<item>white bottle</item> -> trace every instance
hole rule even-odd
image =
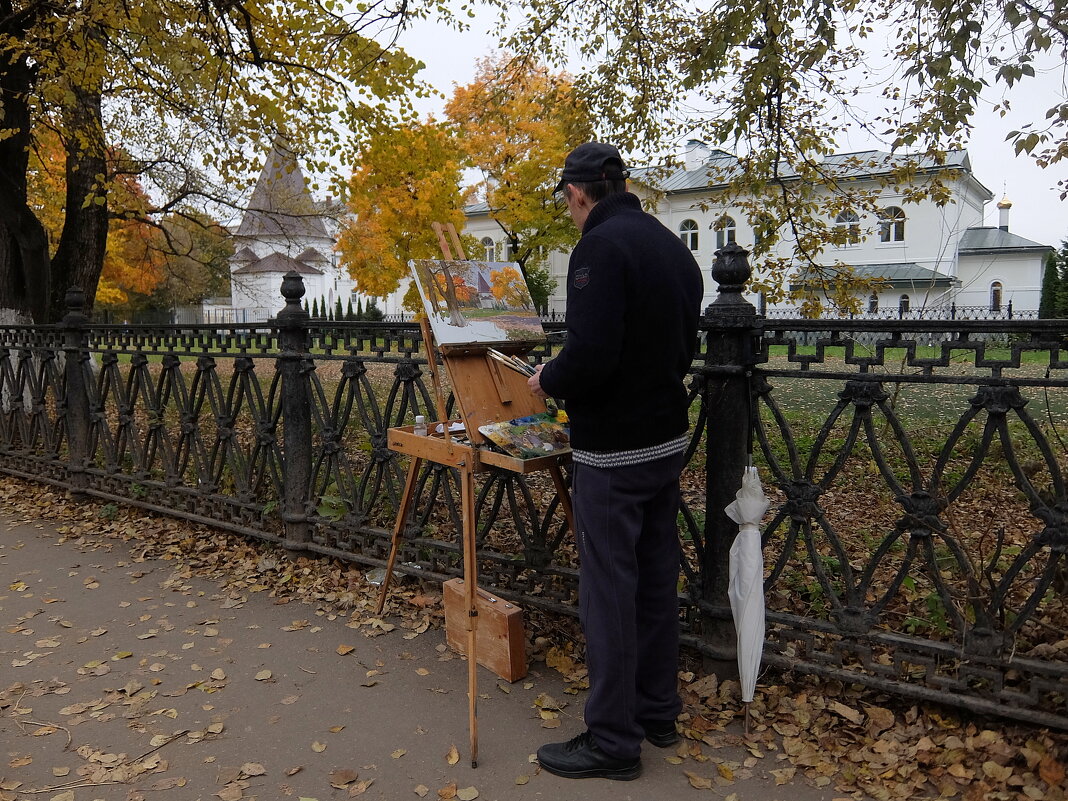
[[[428,431],[424,415],[418,415],[415,417],[414,434],[418,436],[428,436]]]

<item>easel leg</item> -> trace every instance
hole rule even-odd
[[[478,732],[477,727],[477,610],[476,603],[478,574],[476,556],[476,529],[474,493],[474,474],[470,465],[465,465],[460,467],[461,479],[463,526],[464,573],[468,634],[467,660],[468,664],[469,715],[470,747],[472,768],[477,767]]]
[[[568,526],[574,535],[577,536],[573,516],[571,498],[559,464],[553,464],[548,469],[558,493]]]
[[[389,587],[401,536],[406,522],[414,494],[418,476],[423,460],[418,457],[413,457],[409,469],[395,524],[386,570],[379,596],[375,614],[379,616],[382,612]]]

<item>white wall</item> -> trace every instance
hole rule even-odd
[[[983,306],[989,304],[992,284],[997,281],[1003,285],[1002,302],[1006,304],[1011,301],[1015,310],[1031,310],[1039,308],[1043,262],[1042,254],[1024,252],[1010,253],[996,255],[990,254],[963,254],[959,261],[959,274],[961,286],[956,303],[962,306]]]

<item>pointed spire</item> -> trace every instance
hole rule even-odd
[[[237,232],[238,236],[257,237],[267,235],[282,235],[295,238],[304,237],[329,237],[322,219],[318,213],[293,150],[281,135],[275,138]]]

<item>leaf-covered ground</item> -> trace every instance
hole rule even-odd
[[[302,664],[275,664],[270,652],[272,636],[312,637],[307,650],[327,648],[340,659],[361,659],[345,692],[386,690],[393,664],[360,658],[361,633],[374,642],[415,640],[428,632],[439,639],[442,618],[438,588],[412,581],[397,582],[385,617],[373,615],[377,591],[360,568],[324,559],[293,558],[273,547],[222,532],[103,503],[74,503],[46,487],[5,478],[0,490],[5,516],[16,521],[53,520],[62,538],[55,545],[93,551],[120,541],[133,557],[125,566],[131,604],[139,605],[138,572],[156,570],[144,597],[170,591],[175,603],[205,603],[190,587],[207,579],[222,587],[218,602],[228,615],[260,592],[286,613],[281,632],[263,632],[263,658],[255,665],[227,662],[225,644],[233,621],[205,617],[188,631],[174,631],[166,613],[153,608],[126,624],[129,646],[97,652],[108,631],[78,631],[62,597],[33,597],[30,611],[14,617],[6,610],[0,624],[23,645],[0,672],[0,716],[15,724],[0,756],[0,800],[128,801],[198,798],[177,766],[192,746],[208,743],[231,758],[210,754],[219,762],[211,795],[220,799],[386,797],[384,771],[399,771],[418,743],[384,743],[376,765],[312,762],[335,755],[349,720],[304,720],[298,694],[281,696],[281,676],[302,676]],[[748,736],[744,731],[736,683],[704,675],[695,664],[681,673],[686,708],[679,724],[684,738],[676,749],[645,749],[646,773],[662,777],[674,773],[672,797],[811,799],[865,798],[1064,799],[1068,735],[985,719],[962,720],[943,709],[907,705],[866,690],[802,676],[765,676],[753,704]],[[529,697],[529,718],[547,740],[576,733],[586,679],[580,638],[572,620],[529,613],[529,645],[535,671],[558,671],[567,683],[560,693],[540,693],[535,681],[481,685],[482,693]],[[262,724],[307,727],[307,748],[300,754],[256,753],[251,760],[234,751],[227,720],[229,687],[280,705]],[[433,799],[491,797],[469,774],[449,774],[461,759],[453,747],[440,747],[441,772],[412,778],[405,791]],[[49,740],[63,757],[48,766],[53,782],[28,784],[21,778],[33,763],[33,742]],[[545,797],[563,798],[530,763],[509,778],[513,792],[496,797],[521,798],[540,783]],[[68,657],[68,675],[39,675],[34,668],[51,654],[76,645],[78,657]],[[120,741],[102,744],[85,735],[111,716],[126,720]],[[70,579],[91,592],[102,592],[104,579],[88,557]],[[5,575],[0,595],[19,599],[34,591],[23,578]],[[436,682],[434,662],[413,669],[428,681],[428,698],[451,689]],[[178,714],[179,699],[192,694],[200,701],[193,713]],[[356,639],[322,640],[323,629],[349,632]],[[190,654],[211,656],[192,665],[181,657],[187,642]],[[73,688],[93,687],[99,692],[64,698]],[[171,676],[180,665],[193,671],[178,682]],[[585,795],[594,799],[606,783],[595,783]],[[463,752],[462,727],[451,732]],[[760,795],[752,795],[755,780],[765,782]],[[412,705],[399,698],[398,715]],[[439,645],[439,660],[453,657]],[[264,787],[265,771],[274,783]]]

